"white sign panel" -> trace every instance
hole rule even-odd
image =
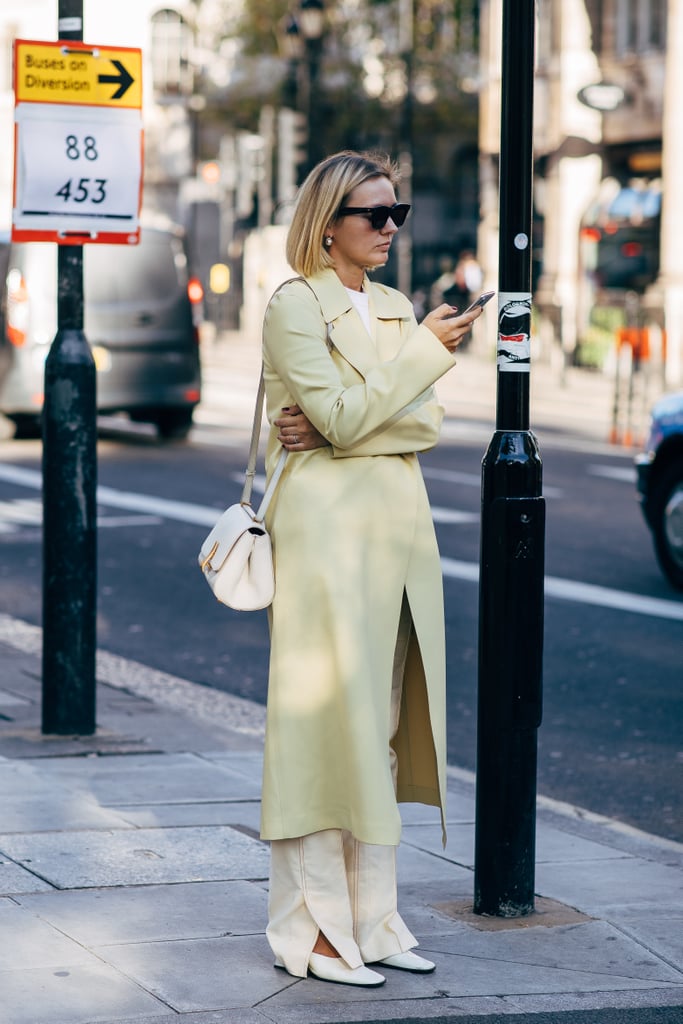
[[[139,226],[140,188],[142,169],[142,121],[140,110],[58,104],[22,103],[16,107],[17,147],[14,229],[19,239],[22,232],[45,234],[63,240],[113,240],[110,235],[124,236],[114,240],[135,242]]]

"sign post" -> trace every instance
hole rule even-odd
[[[506,917],[524,916],[534,910],[537,730],[541,722],[545,503],[541,495],[542,465],[536,438],[529,429],[529,388],[530,378],[533,77],[534,59],[534,0],[503,0],[500,169],[499,285],[496,430],[483,461],[480,580],[478,730],[475,848],[475,913]]]
[[[43,733],[90,735],[95,731],[96,577],[96,394],[95,363],[84,333],[83,244],[97,242],[137,243],[139,237],[142,149],[140,51],[120,51],[83,45],[83,0],[58,0],[59,42],[15,41],[15,167],[12,239],[18,242],[53,241],[58,243],[57,331],[46,360],[43,417],[43,574],[42,729]]]

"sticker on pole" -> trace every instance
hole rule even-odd
[[[500,292],[498,303],[498,324],[497,365],[499,370],[505,372],[530,372],[530,351],[531,309],[532,297],[530,293],[518,293]]]
[[[141,51],[114,49],[70,42],[38,43],[15,41],[15,146],[12,238],[16,241],[50,240],[64,245],[97,242],[135,244],[139,239],[143,141],[141,106]]]

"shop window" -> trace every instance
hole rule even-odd
[[[616,48],[618,53],[622,54],[664,50],[666,41],[666,17],[667,5],[666,0],[617,0],[616,37]]]

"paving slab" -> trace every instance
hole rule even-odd
[[[587,861],[538,864],[536,872],[536,891],[573,905],[589,914],[596,914],[609,917],[613,910],[631,908],[650,909],[654,913],[659,913],[662,907],[683,909],[683,875],[679,870],[638,858],[616,858],[602,862]]]
[[[0,702],[0,731],[4,751],[14,758],[28,759],[37,756],[77,757],[92,754],[127,754],[178,751],[188,751],[188,737],[192,736],[189,746],[196,753],[215,749],[219,743],[249,753],[254,745],[254,737],[243,735],[233,729],[227,716],[203,717],[194,721],[189,729],[186,715],[173,708],[167,708],[147,696],[136,694],[98,679],[96,699],[98,726],[93,736],[65,736],[43,735],[40,728],[41,712],[41,680],[36,675],[27,687],[31,697],[18,699],[13,692],[8,692],[8,702],[3,706]],[[0,663],[6,664],[5,651],[12,649],[0,644]],[[35,662],[35,658],[24,655],[26,661]]]
[[[432,934],[420,944],[426,956],[439,952],[492,959],[505,964],[515,963],[581,971],[602,977],[601,985],[607,977],[683,984],[683,975],[608,922],[590,921],[581,924],[548,928],[515,928],[490,932],[477,931],[468,927],[439,935]]]
[[[268,877],[268,849],[261,843],[227,826],[210,828],[133,829],[121,832],[95,832],[91,831],[0,836],[0,851],[60,889],[197,881],[262,878]]]
[[[459,826],[464,823],[475,823],[475,800],[471,785],[468,793],[462,792],[460,786],[455,786],[450,778],[447,778],[447,797],[445,818],[450,838],[450,831],[452,827]],[[440,835],[440,818],[435,808],[415,803],[401,803],[400,807],[402,822],[407,826],[418,826],[437,827]]]
[[[53,891],[53,887],[43,879],[37,876],[25,868],[15,863],[0,852],[0,895],[9,895]]]
[[[56,891],[46,895],[31,895],[17,898],[18,905],[86,947],[125,943],[213,937],[263,932],[267,918],[267,890],[266,883],[232,882],[209,882],[99,889],[83,891]]]
[[[447,846],[443,849],[441,826],[436,824],[404,824],[402,830],[401,845],[422,850],[449,863],[472,867],[474,863],[474,836],[475,828],[473,820],[460,823],[447,823],[448,833]]]
[[[662,864],[683,871],[683,844],[643,832],[614,819],[610,819],[592,812],[539,796],[537,812],[537,832],[539,840],[547,828],[555,828],[561,831],[613,849],[615,857],[625,854],[654,863]]]
[[[396,858],[398,879],[410,879],[413,884],[417,882],[441,880],[446,887],[451,886],[455,879],[466,879],[471,889],[472,879],[472,873],[469,867],[444,855],[437,854],[406,842],[402,842],[398,848]]]
[[[147,754],[82,758],[41,758],[40,767],[52,776],[66,781],[70,787],[85,790],[105,806],[163,803],[196,801],[200,802],[260,797],[260,777],[249,779],[240,773],[207,760],[193,753]]]
[[[99,955],[179,1012],[252,1007],[296,983],[286,972],[272,968],[273,959],[264,935],[256,937],[236,937],[167,942],[140,943],[96,948]]]
[[[448,830],[448,840],[446,848],[442,849],[441,825],[404,823],[402,834],[402,842],[430,851],[436,855],[463,865],[474,867],[475,822],[463,820],[450,823]],[[611,860],[618,856],[629,857],[627,853],[618,851],[612,846],[582,838],[559,828],[546,827],[537,835],[536,863],[590,861],[604,858]]]
[[[610,915],[611,920],[627,935],[639,942],[643,947],[683,972],[683,909],[669,908],[664,907],[654,914],[650,908],[640,911],[613,911]]]
[[[8,709],[26,708],[29,707],[31,702],[25,698],[0,688],[0,707],[6,715]],[[6,650],[3,646],[3,652]]]
[[[48,968],[0,972],[0,991],[2,995],[2,1024],[109,1024],[114,1021],[136,1021],[143,1016],[151,1018],[168,1014],[169,1008],[137,985],[104,963],[93,966],[70,966],[57,969]]]
[[[87,829],[125,829],[133,827],[123,816],[102,807],[87,795],[60,790],[55,786],[46,785],[40,794],[36,793],[28,795],[21,789],[15,794],[0,797],[2,807],[1,828],[0,836],[11,833],[55,831],[63,828],[76,830]]]
[[[200,825],[234,825],[246,830],[256,838],[260,828],[260,801],[250,800],[234,800],[198,803],[200,802],[144,805],[117,805],[116,809],[119,816],[128,823],[140,828]]]
[[[0,904],[0,972],[19,969],[65,966],[79,964],[97,964],[97,958],[76,941],[61,933],[50,924],[37,917],[30,911],[9,901]]]
[[[259,741],[258,748],[247,751],[243,750],[220,750],[203,752],[201,756],[206,760],[226,766],[250,781],[256,779],[260,781],[263,768],[263,756],[262,745]]]

